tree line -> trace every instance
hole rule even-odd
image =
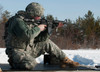
[[[60,28],[59,28],[58,32],[56,32],[51,36],[55,37],[51,40],[54,40],[55,43],[59,45],[62,49],[81,49],[79,48],[85,49],[83,48],[87,49],[91,48],[93,49],[100,48],[100,20],[99,15],[96,20],[94,17],[94,13],[93,15],[92,11],[89,10],[84,16],[85,17],[78,17],[78,19],[75,19],[77,20],[73,22],[69,19],[66,20],[66,25],[64,27]]]
[[[66,19],[66,24],[64,24],[64,26],[60,28],[58,28],[58,30],[55,29],[52,34],[50,38],[62,49],[78,49],[82,48],[83,49],[87,49],[91,48],[93,49],[100,48],[100,20],[99,15],[95,20],[94,15],[92,12],[92,11],[89,10],[84,16],[85,17],[78,17],[74,22],[70,19]],[[0,5],[0,47],[5,47],[5,44],[3,39],[4,33],[4,28],[5,24],[12,15],[11,15],[9,11],[6,10],[6,11],[1,10],[3,9]],[[44,16],[48,19],[57,20],[57,18],[54,18],[53,15],[46,15],[48,16]]]

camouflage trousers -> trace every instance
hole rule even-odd
[[[27,49],[20,49],[14,48],[12,52],[11,56],[7,56],[9,57],[9,60],[8,60],[11,66],[16,69],[30,69],[34,68],[37,64],[36,60],[34,59],[39,56],[40,56],[40,55],[45,53],[46,52],[50,54],[51,55],[52,55],[56,56],[59,60],[63,60],[65,58],[65,54],[61,51],[57,45],[55,44],[49,39],[50,40],[48,40],[44,42],[38,42],[34,43],[34,46],[32,47],[27,47]]]

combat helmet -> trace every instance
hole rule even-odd
[[[33,2],[29,4],[26,8],[26,13],[30,16],[35,16],[33,17],[39,16],[41,16],[39,17],[43,16],[44,12],[44,9],[39,3]]]

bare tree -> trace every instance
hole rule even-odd
[[[4,11],[3,12],[3,8],[0,4],[0,47],[5,47],[5,44],[3,38],[4,34],[4,30],[5,24],[8,20],[10,16],[10,12],[6,11],[8,10]]]

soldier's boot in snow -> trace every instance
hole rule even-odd
[[[61,67],[63,68],[68,67],[72,67],[70,68],[74,67],[78,67],[80,64],[77,62],[75,62],[71,60],[67,57],[65,57],[63,61],[61,63]]]

